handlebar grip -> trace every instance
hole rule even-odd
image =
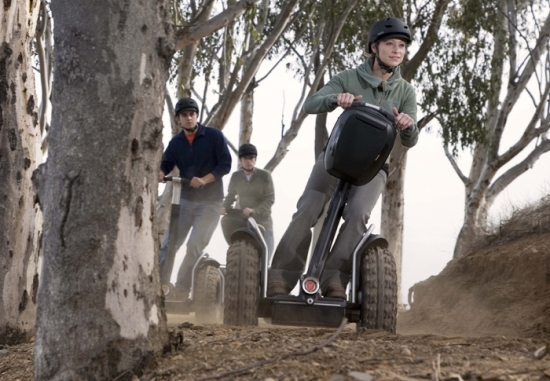
[[[366,107],[377,108],[377,107],[365,102],[359,101],[353,101],[351,107]],[[331,98],[330,101],[330,105],[338,107],[337,99],[335,98]]]
[[[379,107],[366,102],[360,101],[353,101],[351,107],[367,107],[373,109],[377,111],[392,123],[396,122],[395,121],[395,117],[392,113],[385,110]],[[331,98],[329,102],[330,106],[338,106],[336,98]]]
[[[188,185],[190,182],[191,181],[185,178],[173,176],[164,176],[164,180],[165,182],[169,181],[173,181],[173,179],[179,180],[180,181],[182,185]]]

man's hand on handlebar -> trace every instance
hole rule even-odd
[[[160,169],[158,177],[158,181],[159,183],[163,183],[165,182],[164,180],[164,176],[165,176],[163,171],[161,170]]]
[[[362,95],[358,95],[356,96],[352,94],[348,93],[341,93],[337,95],[337,105],[340,107],[345,109],[351,107],[354,101],[358,101],[362,99]]]
[[[395,120],[394,122],[395,126],[401,130],[404,130],[413,125],[414,123],[413,119],[408,115],[404,113],[399,113],[397,109],[398,108],[393,107],[393,112],[395,116]]]
[[[197,189],[204,187],[203,186],[207,184],[206,183],[202,178],[194,177],[191,179],[190,186]]]

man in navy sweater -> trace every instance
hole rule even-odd
[[[190,291],[192,270],[196,261],[209,242],[218,223],[222,206],[223,192],[223,186],[222,177],[230,172],[232,161],[224,135],[220,130],[205,126],[197,122],[199,110],[197,102],[190,98],[183,98],[178,101],[175,107],[175,115],[182,128],[182,132],[171,139],[164,153],[159,174],[159,182],[163,182],[165,175],[170,173],[175,165],[179,169],[181,177],[190,180],[189,186],[182,186],[179,223],[176,245],[178,250],[189,235],[185,257],[178,273],[176,285],[176,296],[187,299]],[[161,271],[167,256],[168,236],[169,228],[163,239],[160,252]]]

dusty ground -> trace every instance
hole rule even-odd
[[[412,309],[398,315],[398,335],[375,331],[356,332],[354,324],[342,326],[340,330],[304,328],[275,327],[262,324],[258,327],[205,326],[194,323],[190,315],[181,322],[181,317],[169,316],[174,334],[180,339],[172,352],[158,358],[158,366],[135,380],[332,380],[529,380],[550,381],[550,261],[550,234],[532,234],[517,240],[501,244],[495,243],[475,254],[450,262],[441,274],[415,285]],[[32,380],[32,342],[14,347],[0,348],[0,380]]]

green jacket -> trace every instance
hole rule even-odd
[[[271,207],[275,202],[274,187],[272,177],[269,171],[259,168],[255,168],[249,182],[243,170],[238,170],[232,174],[228,187],[228,193],[223,202],[223,207],[227,209],[232,207],[238,196],[238,208],[242,210],[248,207],[254,210],[254,219],[260,224],[266,227],[272,226]]]
[[[332,77],[330,81],[315,94],[306,100],[303,107],[304,112],[311,114],[330,112],[338,107],[329,104],[329,100],[338,94],[346,92],[355,95],[362,95],[362,101],[378,106],[392,113],[395,106],[398,111],[408,114],[415,122],[411,130],[400,130],[399,134],[402,144],[407,147],[412,147],[418,142],[417,113],[417,104],[414,88],[405,80],[401,76],[399,66],[388,81],[383,81],[374,75],[372,69],[374,58],[370,57],[363,63],[356,68],[343,71]]]

